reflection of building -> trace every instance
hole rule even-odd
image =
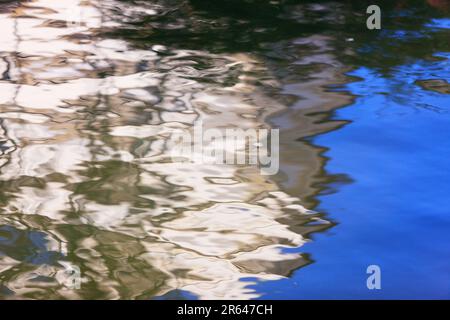
[[[283,138],[280,146],[281,166],[284,171],[284,175],[280,175],[277,180],[286,192],[299,196],[308,207],[312,207],[316,204],[314,198],[328,182],[332,182],[336,178],[325,173],[324,169],[326,158],[322,155],[323,149],[304,140],[306,138],[334,130],[346,124],[346,121],[329,120],[331,114],[336,108],[351,104],[353,97],[346,93],[334,92],[326,88],[330,85],[337,85],[348,80],[342,75],[346,68],[335,56],[335,50],[333,46],[334,37],[322,35],[312,35],[295,40],[289,51],[285,52],[286,57],[296,68],[283,84],[283,93],[291,99],[289,107],[269,118],[270,123],[280,127],[280,134]]]
[[[181,288],[203,298],[248,298],[257,297],[240,278],[275,279],[286,275],[309,262],[297,254],[282,253],[281,248],[300,246],[305,241],[300,232],[291,231],[300,225],[305,233],[327,227],[326,222],[310,227],[304,225],[316,217],[299,205],[299,199],[282,192],[273,181],[260,175],[258,168],[170,163],[165,143],[172,128],[189,128],[199,116],[208,127],[260,128],[266,126],[262,119],[283,107],[262,92],[251,80],[255,75],[265,75],[266,70],[258,60],[247,55],[215,55],[200,51],[178,50],[162,55],[155,51],[134,49],[125,41],[96,37],[99,28],[113,28],[118,23],[108,19],[95,1],[69,1],[74,6],[80,6],[83,20],[78,24],[67,24],[72,18],[66,15],[65,2],[38,0],[25,3],[12,13],[1,13],[0,26],[5,32],[0,41],[0,54],[6,66],[4,76],[0,83],[0,106],[4,139],[9,151],[2,156],[0,177],[1,221],[18,229],[31,228],[46,232],[67,260],[81,268],[84,286],[78,291],[68,290],[53,282],[43,283],[29,281],[39,275],[51,278],[59,266],[48,266],[44,260],[33,268],[23,267],[20,257],[1,257],[1,272],[11,272],[13,266],[19,266],[15,274],[2,284],[20,296],[103,298],[147,298]],[[294,157],[284,158],[284,169],[289,166]],[[301,156],[319,158],[307,149]],[[115,2],[102,1],[102,7]],[[157,12],[147,8],[148,15]],[[310,159],[315,166],[318,159]]]

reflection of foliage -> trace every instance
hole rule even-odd
[[[124,24],[121,28],[112,30],[107,36],[127,38],[139,46],[157,43],[177,48],[207,50],[214,52],[259,52],[266,55],[267,44],[295,38],[321,34],[331,37],[335,40],[333,45],[335,53],[346,63],[388,68],[402,63],[410,58],[424,57],[448,47],[448,34],[425,32],[423,26],[432,17],[442,17],[444,13],[439,11],[425,1],[414,0],[406,1],[377,1],[382,8],[383,20],[382,30],[369,32],[365,26],[367,2],[357,1],[345,1],[338,3],[334,1],[244,1],[229,0],[211,3],[207,1],[192,0],[188,1],[170,1],[158,0],[159,15],[147,15]],[[114,11],[113,16],[120,20],[122,13]],[[354,38],[354,43],[345,42],[346,38]],[[352,51],[347,51],[347,47],[357,50],[357,55]]]
[[[18,5],[19,1],[17,0],[0,0],[0,12],[6,11],[10,9],[11,7],[16,6]]]
[[[46,184],[45,180],[37,177],[25,176],[20,176],[15,179],[13,179],[2,181],[0,179],[0,207],[5,207],[12,198],[14,198],[14,194],[20,192],[20,188],[25,187],[44,189]]]
[[[47,235],[43,232],[31,230],[20,230],[8,225],[0,226],[0,256],[5,255],[13,258],[18,261],[36,265],[43,264],[54,264],[61,256],[60,252],[50,251],[47,248]]]
[[[450,94],[450,84],[445,80],[441,80],[437,79],[435,80],[417,80],[415,83],[425,89],[428,90],[440,93],[449,94]]]
[[[153,190],[150,186],[139,186],[139,175],[142,169],[137,165],[127,162],[113,160],[96,163],[89,163],[87,170],[80,172],[80,175],[88,177],[89,181],[80,182],[68,187],[73,190],[75,194],[83,194],[88,199],[96,202],[102,204],[116,205],[125,202],[133,204],[133,206],[143,208],[153,208],[155,204],[151,200],[140,197],[141,194],[151,194]]]

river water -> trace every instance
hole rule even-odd
[[[361,3],[273,1],[269,2],[225,2],[213,5],[199,1],[145,1],[37,0],[0,2],[0,246],[0,297],[8,299],[140,299],[375,298],[450,298],[450,280],[448,180],[450,80],[449,7],[447,1],[383,1],[383,28],[372,32],[365,27],[365,6]],[[191,130],[199,119],[206,128],[280,129],[280,171],[274,176],[262,175],[256,166],[171,162],[168,144],[172,130]],[[382,290],[367,290],[366,267],[377,264],[382,270]],[[80,287],[67,286],[67,269],[80,270]]]

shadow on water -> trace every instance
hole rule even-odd
[[[0,240],[1,294],[23,298],[135,298],[139,299],[258,298],[265,295],[265,283],[292,299],[298,297],[296,275],[319,264],[294,272],[317,259],[302,247],[318,234],[333,232],[342,219],[321,202],[358,182],[351,170],[329,170],[336,144],[320,143],[317,137],[342,130],[358,120],[336,116],[339,108],[352,107],[363,93],[351,86],[367,77],[356,70],[375,70],[380,78],[391,79],[398,68],[418,59],[437,60],[436,52],[448,51],[448,33],[440,31],[439,24],[448,12],[442,1],[383,1],[383,30],[370,32],[365,29],[365,1],[222,1],[214,4],[204,1],[86,1],[70,0],[58,2],[37,1],[1,2],[0,26],[9,33],[0,42],[0,93],[1,124],[0,135],[0,187],[1,218]],[[280,172],[274,177],[264,177],[253,167],[169,163],[168,141],[171,130],[190,129],[199,118],[207,128],[280,128]],[[82,288],[71,290],[56,282],[30,282],[30,274],[47,279],[64,268],[58,262],[68,261],[82,270]],[[430,75],[430,79],[420,79],[417,84],[434,92],[448,93],[448,84]],[[401,83],[393,82],[375,90],[397,91]],[[2,241],[2,232],[14,235],[15,242]],[[283,291],[280,278],[294,286]],[[74,22],[73,11],[79,10],[79,19]]]

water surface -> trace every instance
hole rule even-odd
[[[10,299],[48,298],[69,299],[140,299],[371,298],[450,298],[448,235],[448,154],[449,56],[448,6],[438,1],[383,2],[383,30],[370,32],[365,27],[365,5],[354,2],[302,2],[238,3],[231,1],[212,6],[200,1],[125,1],[33,0],[1,3],[0,26],[5,32],[0,41],[0,167],[0,297]],[[190,130],[199,118],[207,128],[280,128],[280,172],[275,176],[262,176],[256,167],[172,162],[167,142],[173,129]],[[373,291],[366,289],[366,266],[379,264],[383,273],[383,290]],[[80,290],[67,288],[61,278],[66,267],[79,266],[83,278]]]

